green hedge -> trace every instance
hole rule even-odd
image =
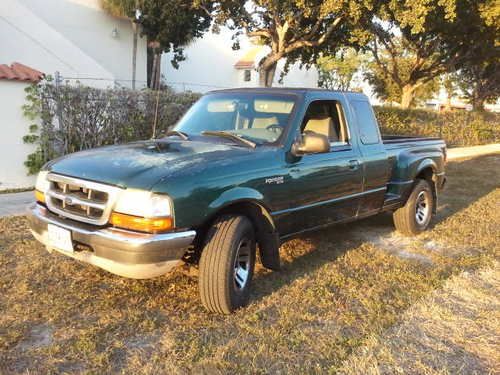
[[[388,107],[375,107],[375,111],[382,133],[389,135],[414,135],[440,137],[444,138],[448,146],[469,146],[500,142],[500,114],[487,112],[450,111],[441,113],[433,111],[417,109],[413,109],[403,110],[398,108]]]

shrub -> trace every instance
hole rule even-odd
[[[37,173],[45,162],[65,154],[99,146],[152,138],[153,133],[157,136],[171,128],[192,104],[199,98],[199,94],[191,93],[176,93],[169,89],[158,91],[145,90],[137,91],[126,89],[99,89],[80,85],[74,86],[67,84],[56,87],[49,78],[45,81],[27,88],[27,103],[23,108],[25,115],[38,123],[30,126],[30,134],[23,138],[26,143],[31,143],[37,146],[36,151],[28,156],[25,164],[30,174]]]
[[[453,111],[441,113],[427,110],[415,109],[409,109],[405,110],[391,107],[375,107],[376,114],[382,133],[396,135],[414,135],[421,136],[440,137],[444,138],[448,146],[468,146],[499,142],[500,140],[500,114],[494,113],[482,112]]]

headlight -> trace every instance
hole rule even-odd
[[[169,197],[165,195],[160,195],[145,191],[139,190],[127,189],[120,195],[118,200],[115,205],[114,211],[120,213],[151,218],[152,217],[164,217],[172,215],[172,205]]]
[[[35,195],[36,201],[41,203],[45,203],[45,194],[50,187],[50,183],[47,179],[48,171],[40,171],[38,175],[36,180],[35,191]]]
[[[173,209],[171,199],[167,196],[139,190],[127,189],[119,196],[110,219],[110,223],[117,227],[147,232],[160,232],[169,230],[173,228]]]

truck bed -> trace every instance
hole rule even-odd
[[[387,153],[390,171],[390,176],[384,204],[384,208],[397,208],[402,204],[413,184],[413,180],[412,176],[416,175],[424,154],[429,163],[437,166],[440,175],[443,168],[443,163],[446,159],[446,144],[441,138],[433,137],[408,136],[388,135],[382,135],[382,141]],[[405,165],[404,171],[399,167]]]
[[[389,144],[404,143],[420,141],[432,141],[441,140],[440,138],[436,137],[427,137],[413,136],[387,135],[382,135],[382,140],[384,144]]]
[[[404,150],[408,151],[418,149],[429,151],[443,150],[446,145],[443,139],[436,137],[407,136],[392,135],[382,135],[382,142],[386,150],[388,151],[390,156],[396,156],[396,154]]]

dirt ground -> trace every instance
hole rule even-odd
[[[336,226],[298,238],[283,245],[281,250],[284,266],[280,272],[270,272],[258,266],[251,304],[230,317],[206,313],[199,302],[196,277],[183,266],[167,276],[141,281],[125,279],[56,254],[50,254],[30,236],[24,217],[0,218],[0,373],[131,373],[154,374],[317,373],[377,374],[381,373],[450,374],[496,373],[500,367],[500,270],[500,159],[498,155],[448,163],[448,187],[440,197],[440,207],[431,230],[415,238],[405,238],[394,232],[391,215],[385,214],[355,223]]]

